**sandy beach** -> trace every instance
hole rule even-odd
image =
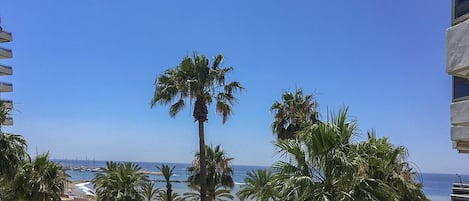
[[[67,197],[65,197],[61,200],[73,200],[76,198],[87,198],[91,201],[94,200],[90,193],[84,193],[86,192],[90,190],[92,190],[84,186],[90,183],[90,181],[86,180],[78,180],[76,181],[72,181],[66,184],[65,187],[65,195],[69,196]]]

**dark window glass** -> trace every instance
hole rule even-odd
[[[469,96],[469,80],[466,78],[464,78],[453,76],[453,99]]]
[[[457,18],[462,16],[467,13],[469,13],[469,0],[455,0],[454,11],[454,17]]]

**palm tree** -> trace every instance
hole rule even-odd
[[[182,196],[179,194],[175,192],[172,192],[171,196],[171,200],[168,200],[171,201],[186,201],[186,199]],[[158,196],[158,200],[161,201],[168,201],[167,195],[165,191],[159,191],[158,194],[159,194]],[[199,197],[200,199],[200,196]]]
[[[26,149],[27,149],[26,141],[24,139],[21,135],[17,135],[6,133],[0,133],[0,181],[4,180],[8,180],[13,179],[15,175],[19,165],[26,159],[27,155]]]
[[[225,68],[220,66],[223,60],[223,55],[219,54],[215,56],[211,66],[208,59],[203,55],[198,55],[194,53],[193,57],[185,56],[179,65],[174,68],[167,70],[156,79],[154,95],[151,101],[151,108],[158,104],[171,104],[169,113],[172,118],[185,106],[185,100],[195,101],[193,113],[194,120],[198,122],[199,136],[200,170],[201,181],[200,186],[201,201],[205,201],[206,190],[205,177],[206,179],[205,154],[204,124],[208,119],[208,107],[214,99],[216,102],[216,112],[221,115],[224,123],[232,113],[232,105],[238,101],[233,94],[244,89],[239,82],[235,82],[225,83],[225,76],[234,69],[230,67]]]
[[[0,125],[3,125],[9,114],[10,114],[11,110],[6,107],[4,103],[0,101]]]
[[[407,155],[405,147],[399,146],[395,147],[385,138],[377,138],[373,132],[369,134],[368,142],[352,143],[352,138],[358,134],[356,122],[347,120],[347,108],[326,121],[307,126],[297,133],[298,139],[282,140],[276,143],[279,153],[288,158],[274,164],[273,169],[278,173],[274,179],[274,190],[278,191],[283,200],[360,200],[367,201],[390,200],[418,200],[426,201],[427,199],[422,191],[422,185],[414,180],[415,172],[405,160]]]
[[[318,121],[317,103],[312,95],[308,95],[304,96],[302,89],[298,89],[293,93],[289,92],[285,92],[282,96],[281,102],[277,101],[272,105],[270,110],[275,113],[274,120],[272,127],[273,133],[276,134],[278,139],[295,139],[296,133],[304,127],[304,121],[307,121],[309,123],[314,123]]]
[[[11,181],[15,177],[16,171],[18,167],[27,156],[27,145],[25,139],[20,135],[5,133],[1,131],[1,127],[5,121],[10,111],[10,110],[5,107],[4,103],[0,101],[0,182],[4,184],[2,186],[6,185],[3,183]]]
[[[233,158],[226,156],[225,152],[221,149],[220,145],[215,146],[217,147],[206,146],[205,150],[207,159],[206,161],[207,169],[207,175],[206,179],[207,189],[207,194],[206,196],[207,200],[212,201],[216,199],[217,195],[216,190],[222,187],[229,192],[234,186],[234,182],[232,177],[233,171],[230,166],[230,162]],[[189,186],[193,189],[199,189],[202,179],[199,167],[201,162],[200,159],[200,154],[196,152],[194,163],[193,161],[192,167],[187,168],[190,174],[191,174],[188,179],[189,181]]]
[[[142,197],[143,196],[145,201],[151,201],[155,200],[159,198],[159,193],[161,190],[157,188],[155,188],[154,183],[150,182],[149,182],[143,185],[142,193]]]
[[[358,186],[361,187],[367,187],[378,184],[386,187],[385,192],[389,194],[384,194],[387,198],[391,197],[390,192],[396,197],[396,200],[428,200],[422,192],[422,184],[416,181],[417,173],[409,164],[406,160],[408,155],[407,150],[404,146],[395,146],[390,143],[388,138],[386,137],[377,138],[374,130],[368,133],[368,140],[357,144],[357,151],[364,159],[363,168],[361,168],[366,175],[361,181]],[[362,190],[356,188],[354,192],[355,197],[363,197]],[[372,193],[372,195],[380,195],[377,193]],[[383,199],[379,197],[375,198],[379,200]]]
[[[275,188],[285,200],[348,200],[351,183],[353,180],[353,174],[356,170],[356,164],[359,158],[350,153],[351,138],[356,134],[356,121],[346,121],[347,109],[340,112],[337,117],[332,116],[331,120],[307,126],[302,130],[298,132],[299,139],[287,140],[278,141],[276,145],[280,154],[287,157],[288,161],[280,161],[274,164],[273,168],[278,174]]]
[[[96,191],[96,195],[97,201],[143,201],[142,190],[149,181],[147,176],[140,172],[141,169],[138,164],[128,162],[124,163],[107,162],[107,168],[105,168],[103,173],[97,173],[95,177],[92,181],[95,187]]]
[[[171,169],[168,165],[162,164],[162,166],[160,167],[157,166],[158,169],[160,170],[164,177],[166,182],[166,189],[167,187],[166,194],[166,200],[171,201],[172,199],[172,187],[171,183],[170,178],[173,174],[173,169],[174,171],[175,167],[174,165]]]
[[[217,185],[214,190],[213,193],[212,198],[207,200],[220,201],[226,201],[233,200],[234,198],[234,196],[229,192],[231,191],[227,189],[221,185]],[[193,192],[187,192],[183,194],[184,198],[185,201],[199,201],[200,199],[200,191],[197,191]],[[199,190],[199,186],[195,187],[194,186],[194,190]]]
[[[276,193],[273,188],[274,175],[270,169],[268,170],[263,169],[259,169],[256,171],[251,171],[247,173],[247,176],[244,181],[245,184],[241,185],[241,189],[237,194],[240,200],[252,199],[257,200],[263,201],[274,200],[278,200]]]
[[[62,170],[62,166],[60,164],[50,161],[48,157],[48,153],[38,155],[33,161],[29,158],[25,161],[14,180],[13,187],[16,196],[18,200],[61,200],[60,196],[63,193],[65,184],[67,180],[68,175]]]

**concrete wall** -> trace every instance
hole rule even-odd
[[[447,58],[446,59],[446,70],[448,74],[455,75],[463,77],[469,77],[469,20],[467,20],[450,28],[447,31],[446,40],[447,38],[446,54]]]

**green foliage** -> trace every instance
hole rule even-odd
[[[168,165],[162,164],[162,166],[160,167],[157,166],[157,169],[159,169],[163,175],[165,179],[166,183],[166,188],[167,188],[165,197],[166,196],[165,200],[169,200],[169,201],[173,200],[172,197],[172,186],[170,180],[170,178],[173,174],[173,172],[175,168],[175,166],[174,165],[171,169]]]
[[[24,138],[20,135],[5,133],[0,131],[0,200],[60,200],[60,196],[64,189],[64,186],[67,181],[67,176],[59,164],[49,160],[48,153],[37,156],[33,161],[27,153],[27,144]],[[0,127],[6,119],[10,111],[4,107],[4,103],[0,103]]]
[[[248,199],[253,200],[265,201],[272,200],[279,200],[277,193],[274,189],[274,175],[271,170],[258,169],[257,171],[252,171],[247,173],[247,176],[244,181],[245,184],[241,185],[240,191],[238,191],[237,195],[241,201]]]
[[[298,107],[294,107],[296,101],[285,101],[292,100],[291,96],[287,96],[282,104],[276,102],[272,108],[276,108],[276,115],[273,128],[279,138],[275,144],[278,152],[284,159],[275,163],[272,167],[274,174],[261,170],[249,173],[238,195],[241,200],[248,198],[259,200],[330,201],[340,200],[351,201],[380,201],[384,200],[401,201],[413,200],[418,201],[424,201],[428,200],[423,193],[421,183],[415,181],[417,172],[407,162],[407,150],[402,146],[393,146],[386,137],[377,138],[374,131],[368,133],[368,140],[361,142],[352,141],[358,134],[356,121],[347,119],[347,108],[340,110],[337,115],[328,115],[326,121],[313,121],[303,112],[296,112]],[[281,138],[275,125],[279,125],[283,132],[292,127],[294,131],[294,137]]]
[[[62,166],[60,164],[50,161],[47,153],[38,156],[33,160],[29,158],[22,164],[21,169],[19,169],[11,186],[16,200],[55,200],[61,200],[60,196],[64,190],[65,183],[68,182],[67,179],[68,175],[62,170]]]
[[[22,136],[6,133],[0,133],[0,181],[8,181],[12,179],[15,175],[19,166],[27,157],[27,153],[26,151],[27,147],[26,142]]]
[[[186,200],[183,195],[181,195],[175,192],[172,192],[171,195],[171,200],[169,201],[186,201]],[[166,192],[164,191],[159,191],[158,199],[156,200],[161,201],[168,201]],[[200,196],[199,197],[200,199]]]
[[[156,79],[155,84],[156,85],[153,97],[151,101],[151,107],[155,107],[158,103],[166,105],[170,103],[170,116],[173,117],[185,106],[187,100],[196,102],[193,115],[196,121],[207,121],[207,105],[211,104],[214,99],[216,102],[216,112],[223,117],[223,122],[226,122],[227,118],[232,114],[231,106],[237,102],[234,93],[244,89],[240,83],[235,81],[226,84],[225,79],[228,73],[232,71],[233,67],[220,67],[223,60],[223,55],[219,54],[214,57],[212,65],[204,55],[198,55],[194,53],[193,57],[185,56],[178,66],[165,71]]]
[[[207,170],[207,178],[206,182],[207,186],[207,200],[215,200],[217,197],[217,195],[224,195],[225,198],[230,196],[226,196],[231,190],[234,186],[234,182],[232,177],[233,171],[230,166],[230,162],[233,158],[227,156],[225,152],[221,149],[220,145],[215,146],[217,147],[207,146],[206,145],[205,149],[207,160],[206,159]],[[191,174],[188,179],[190,184],[188,185],[193,189],[199,189],[200,181],[199,157],[200,157],[199,153],[196,153],[194,163],[193,161],[192,167],[187,168],[190,174]],[[217,194],[217,190],[220,192]]]
[[[368,140],[357,144],[356,147],[358,153],[363,158],[365,162],[362,166],[362,175],[358,175],[361,179],[359,185],[360,186],[370,187],[372,182],[386,187],[385,192],[392,194],[400,200],[427,200],[422,191],[422,184],[415,181],[417,174],[406,160],[408,155],[407,149],[403,146],[393,146],[386,137],[377,138],[375,132],[372,131],[368,133]],[[354,191],[358,198],[362,195],[361,191]],[[381,200],[377,196],[375,200]],[[391,197],[391,195],[387,195],[387,197]]]
[[[235,198],[234,197],[230,192],[232,191],[221,185],[216,185],[211,196],[207,195],[207,200],[214,201],[227,201],[232,200]],[[197,191],[195,191],[187,192],[183,194],[184,198],[185,201],[199,201],[200,199],[200,195],[199,190],[200,190],[198,186],[192,188],[195,190]]]
[[[161,191],[159,188],[155,188],[154,183],[150,182],[148,182],[143,185],[142,191],[141,193],[144,199],[144,201],[148,201],[161,200],[159,196]]]
[[[206,184],[205,183],[206,178],[205,157],[204,146],[205,148],[204,127],[204,122],[208,120],[208,107],[215,99],[216,103],[216,113],[221,115],[224,124],[232,113],[232,107],[237,101],[234,93],[244,89],[240,83],[235,81],[226,84],[225,79],[228,73],[232,71],[233,67],[220,67],[223,60],[223,55],[219,54],[215,56],[212,63],[203,55],[199,55],[194,52],[193,57],[186,56],[175,68],[168,69],[156,79],[154,95],[151,101],[151,108],[158,104],[171,105],[169,111],[170,116],[173,117],[186,106],[186,101],[195,102],[193,113],[194,120],[199,122],[199,140],[200,164],[200,176],[203,180],[200,184],[201,194],[201,200],[205,201]]]
[[[10,109],[6,108],[4,102],[0,101],[0,125],[4,125],[3,124],[7,118],[11,111]]]
[[[270,110],[275,113],[274,117],[274,121],[272,124],[272,130],[274,134],[276,134],[278,139],[293,139],[296,137],[296,133],[304,128],[305,121],[308,121],[305,123],[314,123],[318,120],[317,103],[312,95],[308,95],[304,96],[302,89],[297,89],[294,94],[290,92],[286,92],[282,95],[281,102],[277,101],[272,105]]]
[[[107,167],[105,168],[103,173],[97,173],[95,177],[91,182],[95,185],[96,191],[96,201],[143,201],[143,196],[142,190],[147,185],[149,181],[147,176],[140,172],[141,168],[137,164],[128,162],[124,163],[107,162]]]
[[[4,183],[1,185],[4,186],[6,182],[10,182],[14,177],[19,166],[27,157],[27,145],[25,139],[20,135],[11,134],[2,132],[0,128],[0,183]],[[6,119],[10,111],[10,110],[6,108],[3,102],[0,102],[0,126],[1,126]]]

